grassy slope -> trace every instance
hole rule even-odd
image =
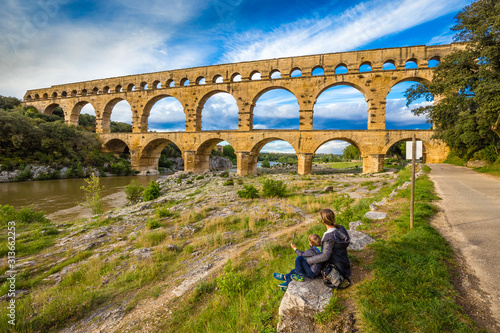
[[[130,298],[127,310],[133,309],[141,299],[158,297],[169,284],[169,280],[184,268],[183,260],[192,260],[192,253],[198,251],[209,252],[231,241],[237,243],[253,238],[258,240],[260,231],[273,231],[293,224],[285,221],[297,217],[285,207],[290,204],[315,215],[322,207],[331,207],[340,213],[337,221],[346,226],[350,221],[363,220],[365,232],[374,235],[387,234],[372,247],[377,259],[372,263],[357,252],[351,251],[350,255],[353,266],[367,270],[373,269],[374,279],[355,284],[352,288],[336,294],[325,315],[318,316],[318,322],[327,325],[338,318],[352,294],[355,296],[364,331],[381,332],[403,331],[414,332],[432,332],[436,331],[457,332],[476,331],[453,301],[454,292],[447,269],[451,259],[451,251],[442,238],[426,223],[436,210],[429,202],[435,199],[430,181],[424,177],[419,180],[416,228],[408,233],[408,191],[403,192],[394,205],[387,206],[394,219],[372,222],[363,217],[370,202],[381,199],[409,178],[409,171],[403,171],[395,184],[383,187],[375,197],[354,201],[346,195],[332,193],[319,196],[303,196],[300,190],[312,187],[319,188],[332,183],[328,180],[315,180],[301,176],[293,186],[291,195],[284,199],[273,201],[283,206],[279,220],[267,220],[266,214],[247,217],[243,211],[241,216],[214,219],[206,223],[200,234],[208,237],[185,244],[184,239],[177,244],[181,250],[173,251],[166,245],[171,242],[163,229],[145,230],[129,241],[137,247],[156,247],[153,257],[147,260],[137,261],[127,255],[113,256],[114,251],[109,253],[107,263],[102,258],[89,258],[94,250],[79,254],[63,253],[49,260],[66,259],[48,269],[41,267],[18,280],[34,291],[17,301],[17,332],[52,331],[85,316],[99,305]],[[262,246],[256,246],[228,264],[220,275],[206,277],[193,292],[176,300],[171,314],[160,321],[157,331],[172,332],[274,332],[278,321],[278,308],[283,294],[277,288],[277,283],[271,276],[274,271],[285,272],[292,268],[295,255],[288,245],[292,241],[302,248],[307,248],[307,234],[314,233],[323,234],[324,228],[319,222],[298,232],[287,234]],[[209,210],[192,211],[180,216],[169,211],[180,201],[159,205],[147,223],[153,226],[152,219],[167,227],[195,223],[205,217]],[[41,279],[81,259],[89,261],[80,268],[69,274],[56,286],[42,283]],[[110,225],[121,221],[97,219],[96,227]],[[218,236],[226,231],[240,231],[229,240]],[[0,330],[8,331],[7,321],[1,321]],[[133,264],[138,265],[134,271],[127,268]],[[249,201],[240,204],[251,208]],[[259,179],[248,178],[245,183]],[[270,202],[268,207],[274,207],[276,203]],[[217,236],[209,237],[216,231]]]

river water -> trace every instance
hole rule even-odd
[[[43,210],[52,221],[58,223],[69,222],[79,218],[91,216],[91,210],[78,204],[80,202],[84,200],[84,194],[80,187],[86,185],[84,179],[59,179],[57,180],[34,181],[22,182],[0,183],[0,204],[4,205],[8,204],[18,209],[24,206],[33,205],[35,210]],[[103,193],[103,207],[104,211],[124,206],[126,203],[126,197],[124,191],[125,186],[129,184],[133,179],[145,186],[152,180],[160,179],[167,176],[129,176],[125,177],[100,177],[100,184],[104,186]]]

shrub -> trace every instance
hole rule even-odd
[[[267,179],[262,182],[263,184],[262,192],[265,197],[283,197],[286,193],[286,189],[287,189],[286,185],[283,181],[279,180]]]
[[[160,222],[155,219],[150,219],[152,218],[148,219],[146,223],[146,227],[149,229],[155,229],[160,227],[163,225]]]
[[[263,160],[261,164],[261,167],[264,168],[270,168],[271,166],[269,161],[267,158]]]
[[[170,217],[174,215],[174,213],[170,212],[170,210],[166,207],[161,207],[163,208],[158,208],[156,211],[156,215],[160,218]]]
[[[80,189],[84,191],[85,197],[85,203],[83,204],[91,208],[93,214],[102,214],[102,204],[101,200],[103,185],[101,188],[99,181],[99,177],[95,177],[94,173],[87,179],[84,179],[88,186],[81,186]]]
[[[243,189],[237,192],[237,193],[241,198],[245,198],[250,199],[257,198],[259,197],[258,190],[252,185],[243,185]]]
[[[29,205],[31,206],[26,206],[21,208],[17,213],[16,219],[21,223],[29,224],[30,223],[47,223],[51,221],[45,217],[45,213],[42,211],[38,212],[33,209],[33,205]]]
[[[143,199],[144,201],[148,201],[156,199],[160,196],[160,187],[158,183],[152,180],[149,185],[150,186],[146,187],[143,193]]]
[[[229,176],[229,171],[227,170],[223,172],[218,175],[223,178],[228,178]]]
[[[230,179],[226,180],[223,184],[223,186],[233,186],[234,184],[234,183],[233,179]]]
[[[135,203],[135,202],[139,201],[140,198],[144,190],[143,186],[139,184],[136,180],[132,180],[129,185],[125,186],[125,191],[127,200],[131,203]]]

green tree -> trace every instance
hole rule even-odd
[[[225,145],[224,147],[223,145],[223,156],[224,156],[228,158],[233,162],[233,165],[236,161],[236,156],[235,151],[233,147],[229,145]]]
[[[144,190],[143,186],[139,184],[136,180],[132,180],[130,184],[125,187],[125,189],[126,197],[129,203],[133,204],[139,201],[140,198]]]
[[[360,159],[361,155],[360,152],[356,146],[352,145],[349,145],[345,148],[344,148],[342,156],[344,160],[355,160]]]
[[[268,159],[264,159],[261,164],[261,167],[265,168],[269,168],[271,167],[270,162]]]
[[[405,94],[408,104],[422,97],[429,101],[435,96],[439,96],[440,101],[432,106],[421,107],[411,111],[418,115],[424,114],[432,124],[438,138],[444,141],[456,155],[467,160],[473,157],[484,158],[494,160],[498,155],[500,147],[500,40],[500,2],[492,0],[479,0],[464,8],[456,17],[457,24],[451,29],[456,32],[455,40],[461,42],[467,42],[444,58],[435,69],[432,82],[412,86]]]
[[[92,175],[88,179],[84,179],[88,186],[81,186],[80,189],[84,191],[85,201],[82,205],[85,205],[91,208],[93,214],[102,214],[102,190],[105,188],[100,186],[99,177],[96,177],[93,172]]]
[[[149,186],[144,189],[143,195],[143,199],[144,201],[148,201],[156,199],[160,196],[160,187],[158,183],[156,181],[152,180],[149,185]]]

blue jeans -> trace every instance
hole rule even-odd
[[[286,274],[285,277],[287,284],[291,281],[291,276],[292,274],[296,274],[306,276],[312,279],[315,277],[315,276],[306,260],[306,258],[299,256],[298,255],[295,261],[295,268],[290,271],[290,273]]]

